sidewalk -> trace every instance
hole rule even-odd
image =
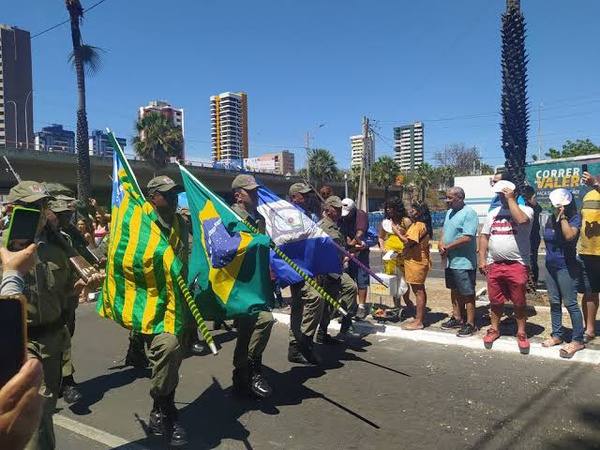
[[[481,297],[476,303],[476,326],[480,329],[475,335],[465,338],[457,338],[454,331],[441,329],[441,324],[452,315],[451,301],[443,279],[427,279],[426,287],[428,296],[426,321],[429,325],[424,330],[412,331],[403,330],[400,323],[387,322],[379,324],[368,315],[367,320],[354,323],[356,329],[362,333],[375,335],[381,339],[396,338],[408,339],[417,342],[425,342],[459,346],[473,349],[484,350],[483,337],[489,327],[489,303],[485,297]],[[545,348],[541,346],[541,342],[550,336],[551,331],[549,306],[530,306],[527,330],[531,345],[530,355],[559,360],[600,364],[600,336],[591,342],[584,350],[577,352],[571,360],[564,359],[559,356],[560,346]],[[512,304],[506,304],[506,315],[501,322],[500,330],[503,336],[495,342],[492,351],[519,353],[516,341],[516,323],[512,316]],[[381,305],[392,306],[392,300],[390,296],[369,295],[369,305]],[[289,324],[289,307],[273,310],[273,314],[279,322]],[[570,318],[563,307],[563,322],[569,337],[570,331]],[[334,330],[339,330],[339,324],[334,319],[329,327]],[[282,293],[286,301],[290,296],[289,289],[284,289]],[[478,282],[477,292],[485,287],[485,283]],[[414,302],[414,294],[410,297]]]

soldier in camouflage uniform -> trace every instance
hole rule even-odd
[[[65,323],[65,313],[69,309],[68,298],[76,296],[86,285],[78,276],[70,264],[66,252],[54,233],[47,225],[46,213],[51,196],[41,184],[33,181],[22,181],[9,191],[8,202],[14,205],[38,209],[42,212],[36,240],[38,247],[35,267],[23,277],[25,282],[24,294],[28,300],[27,313],[28,355],[41,361],[44,372],[44,381],[41,391],[45,401],[40,424],[26,448],[38,450],[54,449],[56,445],[52,417],[55,409],[61,382],[62,354],[69,347],[70,335]],[[102,276],[91,278],[88,282],[88,287],[98,287],[102,281]]]
[[[267,310],[263,310],[254,315],[239,317],[237,326],[238,334],[233,361],[234,366],[233,377],[233,392],[237,395],[249,395],[259,398],[265,398],[272,395],[273,389],[262,375],[262,355],[268,343],[274,322],[273,314]],[[248,221],[252,225],[259,229],[260,233],[265,233],[265,219],[257,212],[259,186],[253,176],[244,174],[236,177],[232,183],[232,190],[236,203],[232,204],[232,209],[243,219]]]
[[[336,299],[349,314],[342,318],[341,326],[339,335],[335,338],[331,337],[327,332],[331,317],[334,311],[332,305],[327,304],[323,311],[317,333],[316,342],[320,344],[338,344],[342,341],[354,336],[351,330],[352,323],[351,316],[352,312],[356,307],[357,284],[354,281],[347,273],[343,272],[342,274],[331,273],[322,277],[322,285],[325,291],[332,297]],[[341,217],[342,209],[342,200],[336,196],[330,196],[324,202],[323,206],[324,214],[324,218],[319,222],[319,226],[329,235],[333,241],[343,246],[346,244],[346,236],[342,233],[339,221]],[[344,257],[342,253],[339,253],[341,262]]]

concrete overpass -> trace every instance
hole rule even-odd
[[[49,153],[31,150],[8,148],[0,148],[0,165],[4,166],[7,170],[0,170],[0,195],[6,195],[11,187],[17,182],[6,166],[3,156],[7,157],[13,168],[23,180],[48,181],[60,182],[75,190],[77,176],[76,172],[77,158],[76,154]],[[110,177],[112,173],[112,157],[90,156],[91,164],[91,186],[92,194],[102,204],[109,204],[112,186]],[[186,168],[212,190],[227,199],[231,201],[231,182],[239,172],[223,169],[218,169],[186,165]],[[260,173],[255,175],[261,182],[283,198],[287,195],[289,187],[292,183],[301,181],[300,177],[293,176],[288,180],[283,175]],[[145,188],[149,180],[155,176],[155,169],[141,160],[130,160],[130,164],[141,187]],[[177,182],[182,182],[179,170],[176,164],[170,164],[159,174],[166,174]],[[337,194],[343,197],[344,189],[343,181],[327,183],[332,186]],[[371,198],[383,200],[383,189],[373,187],[370,191]]]

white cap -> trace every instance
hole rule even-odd
[[[492,191],[495,193],[502,193],[505,188],[508,188],[514,191],[516,190],[516,188],[515,184],[509,181],[505,180],[501,180],[497,182],[492,186]]]
[[[553,206],[556,207],[565,206],[571,203],[573,198],[572,194],[569,190],[562,188],[553,190],[549,195],[549,198]]]
[[[347,216],[350,212],[356,208],[355,202],[351,199],[350,198],[346,198],[342,200],[342,217]]]

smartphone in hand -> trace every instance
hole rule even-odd
[[[40,218],[40,210],[17,206],[13,208],[5,241],[7,249],[11,251],[17,251],[22,249],[34,242]]]
[[[26,360],[26,343],[27,339],[26,310],[26,300],[24,296],[0,296],[0,387],[4,386],[20,369]]]

